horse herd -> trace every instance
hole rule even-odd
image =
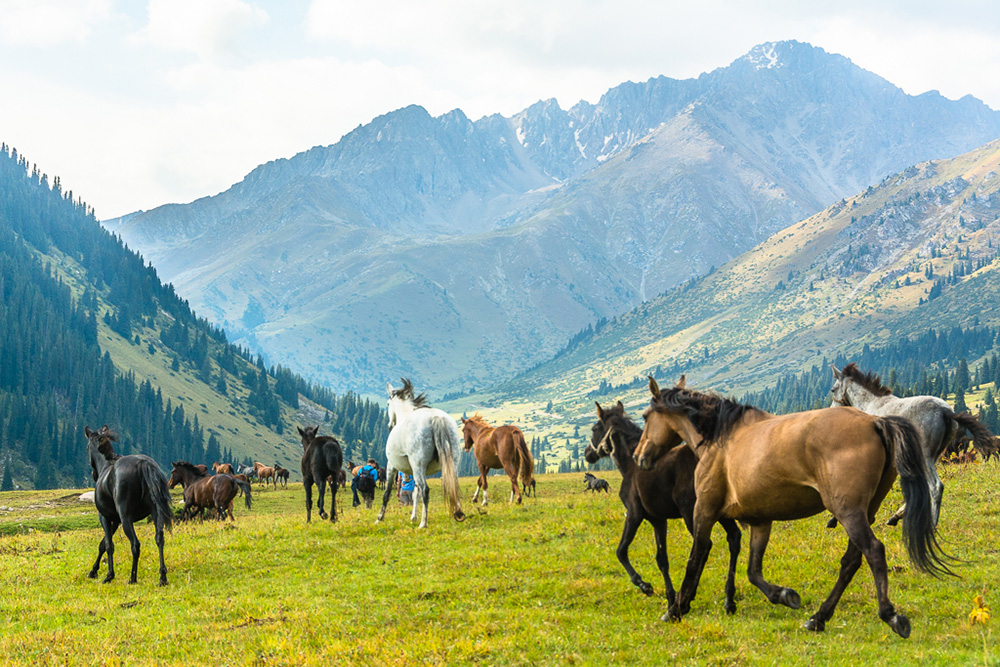
[[[968,431],[977,450],[987,459],[997,453],[996,439],[972,415],[955,413],[944,401],[931,397],[896,398],[877,376],[851,365],[835,370],[830,408],[777,416],[741,403],[687,387],[684,375],[673,388],[663,389],[649,377],[650,402],[641,427],[628,417],[622,403],[606,409],[597,403],[597,419],[583,457],[591,464],[609,456],[623,475],[619,495],[627,511],[616,555],[636,587],[649,596],[654,590],[631,566],[627,550],[643,520],[652,524],[656,546],[656,562],[663,577],[668,609],[662,620],[678,620],[689,611],[712,545],[711,531],[716,522],[725,529],[730,556],[725,591],[726,613],[735,613],[735,572],[742,536],[737,521],[750,530],[747,578],[773,603],[797,609],[802,602],[796,590],[766,581],[762,565],[773,522],[802,519],[828,510],[833,516],[827,526],[841,525],[849,538],[833,590],[804,627],[822,631],[864,559],[874,575],[879,617],[902,638],[910,636],[910,621],[889,601],[886,551],[871,529],[875,515],[898,475],[905,503],[889,523],[902,519],[906,551],[917,568],[933,575],[951,574],[948,557],[937,544],[936,530],[943,490],[935,462],[960,433]],[[382,522],[399,471],[414,476],[411,522],[421,509],[419,528],[427,526],[429,490],[427,476],[440,471],[448,509],[457,521],[463,521],[456,466],[462,448],[475,451],[480,473],[474,498],[487,505],[487,471],[501,467],[511,480],[510,503],[534,492],[533,463],[522,432],[514,426],[491,427],[478,415],[462,421],[462,432],[451,415],[432,407],[405,378],[400,389],[387,385],[390,432],[386,444],[385,490],[376,522]],[[240,492],[251,506],[250,484],[237,473],[211,476],[186,462],[177,462],[168,481],[154,461],[144,455],[116,456],[111,445],[116,436],[107,428],[86,431],[98,510],[105,533],[90,577],[95,577],[106,552],[109,582],[114,578],[112,535],[120,524],[132,546],[131,583],[135,583],[139,545],[133,522],[150,516],[153,521],[160,560],[160,586],[167,583],[163,554],[163,529],[171,524],[169,487],[179,482],[185,489],[185,515],[213,507],[219,517],[232,516],[232,502]],[[306,521],[312,521],[312,485],[316,486],[319,518],[337,521],[336,492],[342,478],[343,452],[335,437],[318,435],[318,426],[298,428],[303,449],[301,467],[306,498]],[[694,539],[680,591],[675,591],[669,573],[666,545],[666,520],[680,517]],[[588,489],[597,490],[603,480],[587,479]],[[329,514],[325,507],[326,486],[331,487]],[[205,489],[189,502],[188,489]]]

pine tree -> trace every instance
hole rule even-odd
[[[14,487],[11,475],[10,468],[10,464],[9,461],[5,468],[2,483],[0,483],[0,491],[10,491],[14,490]]]

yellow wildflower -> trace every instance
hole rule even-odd
[[[971,625],[980,624],[986,626],[991,617],[990,609],[985,603],[985,601],[982,595],[976,595],[974,598],[974,606],[969,615],[969,620]]]

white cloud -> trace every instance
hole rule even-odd
[[[269,17],[266,11],[241,0],[150,0],[147,7],[148,24],[134,36],[135,41],[148,43],[166,50],[190,52],[205,60],[214,60],[222,56],[239,55],[245,36],[253,29],[267,24]]]
[[[111,0],[0,0],[0,41],[13,45],[40,46],[50,46],[66,42],[82,43],[89,37],[95,25],[108,19],[111,14]]]

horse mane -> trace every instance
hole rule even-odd
[[[613,421],[618,422],[617,426],[624,434],[628,445],[633,450],[640,440],[643,428],[637,424],[628,416],[623,406],[615,405],[604,409],[605,418],[605,422]]]
[[[103,455],[106,460],[110,462],[114,461],[120,458],[116,453],[113,448],[112,442],[118,439],[117,434],[106,427],[97,432],[98,440],[98,452]]]
[[[718,444],[724,441],[732,431],[748,414],[760,411],[752,405],[743,404],[731,399],[676,387],[661,391],[658,397],[653,399],[650,406],[654,411],[683,413],[690,421],[703,440],[703,444]]]
[[[473,416],[466,419],[467,422],[471,422],[475,423],[481,427],[490,428],[490,425],[481,414],[478,412],[473,415]]]
[[[885,386],[882,382],[880,376],[873,372],[863,373],[857,366],[856,362],[851,362],[842,369],[841,373],[868,390],[877,396],[887,396],[892,394],[891,389]]]
[[[198,476],[207,476],[207,473],[202,472],[196,465],[186,461],[180,460],[173,464],[175,467],[182,468],[186,469]]]
[[[415,394],[414,388],[412,382],[407,378],[402,378],[402,388],[393,391],[393,395],[409,401],[417,408],[426,407],[430,407],[427,398],[426,393]]]

